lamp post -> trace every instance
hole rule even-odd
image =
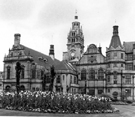
[[[133,98],[132,96],[133,100],[134,103],[134,100],[134,74],[132,78],[133,78],[132,81],[133,79]]]
[[[107,70],[105,73],[105,91],[107,94]]]
[[[121,69],[121,71],[121,102],[122,100],[122,76],[123,74]]]
[[[109,81],[108,80],[108,76],[110,75],[110,71],[106,70],[108,71],[105,71],[105,91],[107,94],[107,82],[111,82]]]
[[[127,91],[125,91],[125,97],[127,102],[127,98],[128,94],[127,96]]]
[[[85,95],[87,92],[87,82],[85,78]]]

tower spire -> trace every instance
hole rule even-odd
[[[75,10],[75,20],[78,19],[77,12],[77,10]]]

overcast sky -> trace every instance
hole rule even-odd
[[[8,54],[9,47],[10,49],[14,43],[14,33],[21,33],[21,44],[38,51],[48,55],[49,53],[50,44],[54,44],[55,50],[55,57],[60,60],[62,59],[63,52],[67,50],[66,43],[67,45],[67,36],[71,27],[72,23],[74,20],[75,11],[77,8],[77,13],[81,24],[83,29],[85,45],[85,51],[87,48],[87,46],[93,43],[97,45],[97,46],[101,45],[103,53],[105,56],[106,49],[109,45],[111,40],[113,28],[112,27],[117,24],[119,27],[119,35],[122,43],[129,41],[135,41],[135,0],[0,0],[0,38],[1,42],[0,47],[0,71],[3,71],[3,62],[5,54]]]

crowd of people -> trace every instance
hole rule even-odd
[[[98,113],[103,112],[112,112],[112,107],[109,101],[109,99],[101,97],[102,98],[97,98],[95,95],[94,97],[89,95],[84,94],[80,94],[62,93],[51,92],[33,91],[35,92],[27,91],[22,91],[18,94],[15,92],[3,92],[0,94],[0,98],[1,108],[11,109],[16,110],[29,111],[33,111],[51,113],[94,113],[94,112]]]

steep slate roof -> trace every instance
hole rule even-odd
[[[76,71],[76,68],[70,63],[65,61],[61,61],[61,63],[57,65],[56,66],[56,70],[69,70]]]
[[[126,53],[130,53],[133,52],[133,44],[135,44],[135,42],[124,42],[123,47],[124,45],[125,51]]]
[[[117,35],[113,35],[111,41],[109,48],[111,48],[111,46],[115,48],[117,48],[119,46],[122,48],[121,42],[119,36]]]
[[[36,63],[47,68],[50,68],[51,65],[54,65],[56,70],[76,70],[75,66],[74,68],[73,65],[71,63],[63,61],[60,61],[56,59],[53,60],[51,57],[46,55],[42,53],[27,47],[23,45],[21,45],[24,49],[25,50],[25,54],[28,55],[32,56],[35,63]],[[39,60],[39,57],[42,57],[47,60],[45,63],[43,60]]]
[[[42,66],[44,66],[48,68],[49,67],[52,65],[57,66],[55,65],[60,64],[60,61],[56,59],[53,60],[50,56],[48,56],[42,53],[27,47],[23,45],[21,45],[24,49],[26,51],[24,51],[26,55],[29,55],[33,57],[34,62]],[[45,63],[43,60],[39,60],[39,57],[44,57],[42,58],[47,60]]]

